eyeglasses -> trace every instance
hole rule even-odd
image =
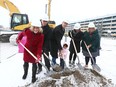
[[[43,22],[49,22],[44,20],[43,20]]]

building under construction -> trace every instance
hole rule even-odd
[[[83,20],[84,21],[79,21],[79,23],[80,23],[82,27],[82,31],[85,31],[88,27],[89,22],[94,22],[96,27],[99,31],[101,36],[109,36],[116,37],[116,14],[111,14],[113,15],[108,15],[95,18],[91,19]],[[76,22],[75,23],[71,23],[71,26],[73,26]]]

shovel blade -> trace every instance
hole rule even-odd
[[[77,63],[78,68],[82,70],[83,70],[83,66],[79,63]]]
[[[101,69],[97,64],[93,64],[92,67],[94,70],[100,72],[101,70]]]
[[[62,69],[60,65],[56,64],[54,65],[52,65],[52,69],[57,72],[63,71],[62,70]]]
[[[50,76],[50,75],[54,74],[54,71],[46,71],[48,72],[44,73],[46,76]]]

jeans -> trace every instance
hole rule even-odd
[[[65,63],[63,59],[61,57],[60,60],[60,65],[62,68],[63,69],[64,69],[64,65]]]
[[[56,58],[53,57],[52,60],[54,66],[56,63]]]

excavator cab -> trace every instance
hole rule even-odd
[[[19,31],[24,29],[25,28],[30,26],[28,18],[29,17],[25,14],[13,13],[11,16],[11,22],[10,26],[12,30],[14,30]]]

